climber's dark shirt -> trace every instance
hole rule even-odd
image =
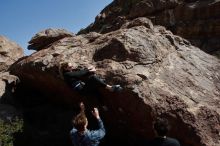
[[[91,72],[87,69],[80,69],[82,70],[67,71],[63,73],[63,76],[65,81],[74,91],[78,91],[81,94],[86,95],[90,95],[92,94],[96,96],[100,96],[98,90],[100,88],[104,88],[108,85],[104,82],[104,80],[95,75],[94,72]]]
[[[88,69],[80,69],[82,70],[71,71],[67,71],[63,73],[64,79],[67,83],[69,85],[72,87],[77,81],[82,80],[82,76],[83,77],[89,74],[90,73]]]

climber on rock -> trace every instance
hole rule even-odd
[[[112,92],[117,92],[122,90],[122,87],[119,85],[110,85],[104,82],[103,79],[100,78],[95,74],[96,70],[94,66],[89,66],[88,68],[84,68],[80,69],[76,64],[73,64],[69,62],[64,62],[66,63],[62,63],[60,67],[60,73],[62,74],[63,78],[70,87],[76,91],[80,92],[79,93],[84,95],[89,93],[96,92],[100,87],[103,88],[104,88]]]
[[[96,130],[89,130],[87,129],[88,123],[87,116],[86,118],[85,112],[85,108],[83,103],[80,103],[80,106],[81,110],[79,114],[73,119],[73,128],[70,132],[71,139],[74,146],[98,146],[100,142],[100,141],[105,135],[105,129],[102,121],[99,115],[99,112],[97,108],[94,108],[92,112],[93,115],[96,119],[98,123],[98,129]]]

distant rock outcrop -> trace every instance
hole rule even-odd
[[[52,43],[65,37],[70,37],[74,36],[74,34],[64,29],[49,29],[51,28],[44,30],[38,33],[28,42],[29,44],[28,49],[31,50],[37,50],[37,51],[42,49],[45,48],[50,47],[48,46],[52,44]]]
[[[3,36],[0,36],[0,72],[5,71],[7,70],[9,66],[20,58],[24,56],[23,49],[18,45],[14,42],[10,41],[10,40]]]
[[[70,37],[66,37],[48,46],[37,47],[39,51],[19,61],[11,67],[11,72],[20,78],[21,82],[18,91],[21,103],[25,106],[27,117],[25,122],[31,131],[26,131],[26,135],[34,140],[32,143],[26,138],[26,144],[45,145],[49,143],[54,146],[63,145],[69,145],[61,142],[66,141],[68,135],[61,135],[71,129],[71,124],[67,122],[71,119],[69,106],[77,105],[80,100],[84,100],[89,107],[93,104],[101,107],[103,103],[106,107],[101,111],[108,133],[104,141],[104,145],[114,145],[119,144],[132,146],[137,145],[143,139],[153,138],[154,134],[152,127],[152,123],[155,117],[162,116],[166,116],[171,123],[172,127],[170,135],[177,138],[181,143],[182,146],[216,146],[220,145],[219,133],[220,129],[220,61],[216,58],[205,53],[199,49],[193,46],[186,40],[178,36],[174,35],[161,26],[154,26],[148,18],[137,18],[133,21],[123,20],[119,30],[103,34],[93,32]],[[69,61],[74,63],[87,64],[92,64],[96,66],[98,75],[105,79],[109,84],[121,84],[124,88],[123,93],[111,93],[105,90],[100,90],[102,97],[102,103],[95,97],[82,97],[70,89],[60,77],[58,69],[61,61]],[[125,4],[125,1],[115,1],[103,11],[113,12],[111,6],[116,4]],[[109,13],[104,20],[108,23],[114,13]],[[49,39],[36,42],[40,44],[44,42],[54,42]],[[61,104],[62,109],[58,110],[60,108],[53,106]],[[164,4],[157,7],[166,8],[168,7]],[[178,4],[170,4],[172,9]],[[148,1],[149,5],[154,1]],[[35,91],[30,94],[26,94],[31,91]],[[121,7],[116,7],[115,11]],[[94,27],[98,24],[94,23]],[[52,137],[55,141],[51,140]]]
[[[164,26],[175,34],[183,37],[189,40],[190,42],[206,52],[220,56],[220,47],[219,43],[220,37],[220,0],[163,0],[114,0],[111,4],[104,9],[102,11],[96,18],[95,22],[85,29],[80,31],[80,33],[95,31],[101,33],[106,33],[120,28],[123,22],[131,20],[138,17],[146,17],[150,19],[155,24]]]
[[[10,40],[3,36],[0,36],[0,97],[1,103],[3,99],[11,99],[11,90],[13,85],[18,82],[19,79],[15,76],[10,74],[7,71],[11,64],[12,64],[18,60],[20,58],[24,56],[23,49],[18,45],[14,42],[10,41]]]

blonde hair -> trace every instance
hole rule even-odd
[[[87,116],[86,118],[85,112],[80,112],[73,120],[73,124],[75,128],[79,131],[84,131],[85,129],[85,127],[88,123]]]

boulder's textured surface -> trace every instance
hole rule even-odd
[[[64,29],[53,29],[49,28],[49,29],[44,30],[36,34],[29,42],[29,44],[28,49],[31,50],[40,50],[48,47],[53,43],[56,41],[65,37],[70,37],[74,36],[74,34]]]
[[[5,71],[7,70],[9,66],[20,58],[24,56],[23,50],[20,46],[6,38],[7,37],[1,36],[0,37],[0,72]]]
[[[14,102],[14,100],[12,94],[15,88],[15,84],[19,81],[18,77],[15,76],[10,74],[7,70],[10,66],[12,64],[18,60],[20,58],[24,56],[23,50],[20,46],[15,43],[11,41],[7,38],[3,36],[0,36],[0,103],[8,103],[13,104]],[[0,112],[2,112],[1,110],[6,108],[2,108],[1,107]],[[6,111],[5,109],[4,112]]]
[[[192,43],[201,49],[211,54],[219,55],[220,45],[219,46],[220,34],[220,0],[163,0],[114,0],[111,4],[104,9],[96,18],[95,22],[85,29],[79,32],[82,33],[93,31],[101,33],[105,33],[114,30],[119,29],[124,22],[139,17],[146,17],[152,20],[153,24],[161,25],[164,26],[170,30],[175,34],[183,37],[187,39]]]
[[[69,145],[61,142],[66,140],[68,135],[61,135],[60,131],[64,132],[70,130],[71,126],[67,119],[71,117],[69,105],[77,105],[78,101],[84,100],[87,106],[94,104],[97,106],[105,105],[105,107],[101,112],[108,133],[102,145],[141,145],[141,140],[153,138],[154,134],[152,127],[153,118],[160,116],[166,116],[173,126],[169,135],[176,138],[180,141],[182,146],[216,146],[220,145],[220,137],[219,139],[220,128],[220,61],[216,58],[205,53],[192,45],[186,40],[174,35],[163,27],[159,26],[154,26],[149,19],[143,18],[138,18],[132,21],[126,21],[121,25],[121,29],[104,34],[95,33],[95,32],[64,38],[22,60],[11,66],[11,72],[20,78],[21,83],[18,89],[20,100],[25,108],[30,110],[25,112],[28,117],[25,122],[30,131],[27,130],[28,136],[33,139],[32,143],[26,139],[28,144],[40,145],[40,138],[48,142],[52,145]],[[79,64],[84,65],[92,64],[96,66],[98,75],[105,79],[110,84],[121,84],[125,89],[120,93],[112,93],[105,90],[100,90],[102,97],[101,102],[95,97],[89,97],[83,98],[68,87],[60,77],[59,70],[59,64],[64,61],[68,61]],[[54,106],[60,104],[63,109],[58,111]],[[26,94],[30,91],[34,91],[31,96]],[[124,1],[116,1],[119,3],[124,3]],[[49,139],[53,138],[57,139],[54,141]],[[52,111],[53,108],[57,110]]]

